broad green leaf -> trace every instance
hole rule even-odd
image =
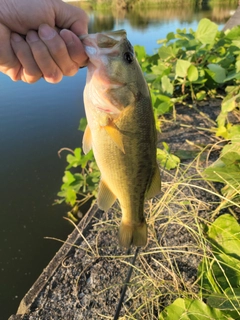
[[[219,159],[209,167],[205,169],[204,174],[206,179],[211,181],[222,182],[225,186],[221,190],[222,194],[226,199],[224,202],[224,206],[231,206],[235,203],[240,203],[240,197],[239,193],[240,185],[240,134],[232,137],[231,143],[225,146],[222,151]],[[221,133],[222,137],[224,135],[228,136],[229,132],[225,126],[222,130],[226,129],[224,134],[224,132]]]
[[[240,78],[240,72],[236,72],[234,69],[233,71],[231,70],[227,75],[224,81],[225,83],[230,81],[231,80],[239,80]]]
[[[168,154],[170,152],[170,148],[168,144],[166,142],[162,142],[162,144],[164,148],[167,152]]]
[[[240,30],[239,26],[237,26],[233,27],[231,30],[227,30],[226,33],[225,39],[234,40],[239,40],[240,36]]]
[[[216,136],[218,137],[222,137],[226,139],[228,139],[229,134],[225,126],[219,126],[216,131]]]
[[[225,113],[231,112],[231,111],[235,109],[236,105],[236,97],[237,99],[240,95],[239,94],[235,96],[233,96],[229,95],[224,98],[222,104],[221,109],[222,107],[222,112]]]
[[[94,157],[93,152],[91,149],[86,155],[82,155],[81,158],[81,168],[84,168],[82,169],[86,168],[87,165],[89,161],[95,161]]]
[[[170,108],[171,110],[172,104],[168,102],[162,102],[158,104],[157,109],[159,115],[162,115],[168,112],[169,112]]]
[[[240,171],[237,165],[232,165],[228,168],[222,160],[219,160],[212,165],[204,170],[204,174],[207,179],[211,181],[220,182],[226,184],[226,183],[233,186],[238,187],[239,187],[240,183]]]
[[[210,90],[213,89],[217,88],[218,86],[217,82],[214,80],[215,74],[216,73],[207,68],[206,70],[206,68],[204,69],[207,80],[206,85]]]
[[[163,93],[167,93],[165,94],[172,96],[173,92],[173,86],[169,78],[165,75],[161,78],[161,81]]]
[[[76,148],[74,151],[74,155],[70,154],[68,154],[66,158],[68,163],[69,163],[69,166],[67,166],[67,169],[70,169],[72,167],[76,167],[80,165],[81,165],[81,148]]]
[[[74,183],[75,179],[73,175],[70,171],[65,171],[64,174],[63,179],[62,179],[65,185],[70,185],[73,181]]]
[[[157,159],[160,163],[160,165],[168,170],[174,169],[175,168],[179,165],[180,161],[180,159],[176,156],[172,154],[165,149],[166,150],[162,150],[158,148],[157,149]]]
[[[169,111],[172,107],[173,103],[171,101],[170,97],[169,97],[166,95],[154,93],[152,95],[153,106],[155,110],[156,109],[158,113],[158,115],[163,114],[164,114]]]
[[[72,189],[68,188],[70,189],[67,189],[66,194],[66,202],[70,204],[72,206],[74,206],[75,202],[76,204],[77,195],[76,197],[76,192]]]
[[[201,262],[198,269],[199,274],[200,278],[199,283],[206,294],[210,294],[211,292],[220,293],[220,294],[230,287],[238,287],[240,284],[240,260],[223,253],[224,254],[217,254],[212,258],[205,257]]]
[[[175,154],[178,157],[182,160],[194,159],[198,154],[199,156],[199,151],[189,150],[182,150],[180,149],[176,151]]]
[[[167,72],[167,68],[165,64],[166,63],[164,63],[160,60],[158,60],[158,64],[157,65],[153,65],[151,68],[151,71],[154,73],[152,74],[158,75],[162,75],[166,70]]]
[[[207,290],[207,292],[212,292],[220,294],[224,293],[225,290],[229,290],[233,293],[232,289],[240,286],[240,257],[239,253],[240,233],[240,227],[237,221],[230,214],[225,214],[215,220],[215,222],[209,227],[208,234],[210,242],[213,246],[216,255],[212,258],[205,257],[199,266],[199,274],[202,274],[201,281],[201,285],[203,289]]]
[[[166,95],[162,94],[155,93],[157,94],[155,94],[156,98],[160,101],[162,101],[166,102],[171,103],[171,98]]]
[[[148,74],[147,75],[146,73],[145,78],[148,83],[154,82],[153,81],[158,77],[156,76],[160,74],[158,72],[157,75],[156,75],[152,73]]]
[[[177,28],[176,31],[179,35],[181,33],[185,34],[186,32],[186,28],[182,29]]]
[[[188,33],[189,34],[185,33],[180,33],[182,32],[176,34],[176,38],[185,39],[188,41],[194,40],[194,36],[193,35]]]
[[[225,293],[221,294],[216,294],[214,293],[210,295],[207,299],[207,303],[210,307],[215,308],[222,310],[228,310],[235,311],[237,308],[240,312],[240,289],[238,288],[232,288],[232,291],[229,287],[229,290],[226,290]]]
[[[240,125],[234,125],[230,128],[229,133],[229,139],[231,139],[235,137],[239,136],[239,140],[240,138]]]
[[[196,39],[197,39],[203,44],[213,44],[218,30],[218,26],[216,24],[205,18],[199,22],[198,27],[196,33]]]
[[[226,48],[222,46],[218,48],[218,52],[220,56],[224,56],[226,53]]]
[[[138,61],[141,62],[145,60],[146,56],[146,51],[144,46],[136,45],[134,46],[134,50],[136,54]]]
[[[239,51],[240,45],[240,40],[239,39],[235,40],[232,40],[232,44],[229,48],[229,51],[230,49],[232,54],[236,54],[236,55],[240,53],[240,49]]]
[[[173,47],[164,46],[163,44],[163,46],[159,48],[158,53],[161,59],[166,60],[170,58],[175,56],[174,52],[172,48]]]
[[[234,145],[236,143],[240,143],[240,136],[238,135],[234,136],[231,140],[232,144]],[[237,148],[238,152],[240,152],[239,148],[238,150]]]
[[[158,44],[162,44],[167,42],[167,40],[165,39],[158,39],[157,42]]]
[[[237,136],[235,137],[234,137],[230,144],[225,145],[221,153],[221,161],[223,161],[226,166],[227,164],[228,168],[233,165],[234,169],[238,169],[234,167],[240,163],[240,141]]]
[[[210,70],[214,73],[213,78],[214,81],[218,83],[223,83],[226,77],[226,70],[219,65],[217,64],[208,64],[207,66],[209,69]]]
[[[226,113],[220,112],[220,113],[217,118],[217,121],[216,119],[219,128],[222,127],[224,127],[225,131],[226,130],[225,126],[226,120]]]
[[[212,308],[203,302],[199,300],[195,300],[178,298],[170,306],[166,307],[160,315],[159,320],[180,320],[178,319],[185,320],[211,320],[215,319],[222,320],[233,320],[233,319],[224,315],[224,313],[217,309]]]
[[[79,125],[78,130],[83,131],[85,131],[87,124],[87,119],[84,117],[80,119],[80,121]]]
[[[236,65],[235,63],[236,69],[236,73],[239,73],[240,71],[240,60],[236,61]]]
[[[194,65],[190,65],[190,66],[187,71],[187,76],[190,82],[193,82],[198,80],[198,70]]]
[[[191,63],[189,61],[178,59],[176,64],[176,68],[175,73],[176,71],[176,76],[178,76],[184,78],[187,76],[188,70],[188,69],[191,65]]]
[[[226,85],[225,92],[229,95],[230,94],[234,95],[235,91],[236,91],[236,87],[232,85],[228,85],[227,87]]]
[[[240,260],[240,226],[236,219],[232,216],[229,214],[224,214],[216,219],[209,228],[208,235],[211,242],[213,242],[216,247],[222,252],[222,251],[230,255],[238,256]]]
[[[199,78],[201,78],[204,82],[204,79],[206,83],[205,74],[205,73],[204,69],[200,69],[199,72]]]
[[[196,93],[196,99],[199,101],[203,100],[204,98],[205,100],[206,95],[206,91],[202,90]]]
[[[194,40],[189,40],[188,43],[188,48],[194,50],[195,51],[199,43],[198,42],[196,39],[192,39]],[[193,51],[192,53],[194,53]]]
[[[235,287],[236,287],[240,285],[240,260],[225,254],[220,254],[215,256],[216,260],[214,262],[212,266],[212,270],[215,278],[218,285],[221,290],[225,290],[230,287],[228,286]]]
[[[171,32],[167,34],[166,39],[169,41],[175,39],[175,33],[173,32]]]

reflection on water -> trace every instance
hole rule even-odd
[[[236,9],[238,4],[238,0],[232,1],[224,1],[220,2],[212,1],[182,1],[170,2],[169,4],[158,1],[153,5],[145,5],[142,0],[142,6],[138,4],[129,9],[124,8],[123,4],[112,6],[104,7],[100,5],[94,9],[88,2],[84,3],[79,1],[69,2],[76,6],[83,7],[90,16],[90,20],[89,33],[99,32],[113,29],[119,23],[123,24],[123,21],[127,21],[132,28],[141,29],[148,29],[155,25],[161,26],[163,24],[177,19],[181,23],[191,23],[194,21],[199,20],[205,17],[219,24],[225,24],[226,22]]]
[[[7,319],[10,314],[15,312],[20,300],[57,250],[60,244],[44,240],[43,236],[53,236],[65,239],[72,228],[62,220],[66,207],[56,206],[52,208],[52,203],[55,198],[60,186],[65,163],[63,159],[58,159],[57,152],[61,147],[75,148],[81,144],[81,135],[77,130],[79,118],[83,115],[82,95],[85,79],[85,70],[81,70],[74,78],[65,78],[60,84],[54,85],[47,84],[43,80],[33,85],[13,82],[5,76],[0,73],[0,175],[1,179],[0,188],[1,199],[0,204],[0,277],[1,289],[0,293],[1,319]],[[165,37],[168,32],[174,31],[178,28],[196,28],[198,22],[201,18],[206,17],[215,21],[222,27],[230,15],[230,11],[236,9],[237,4],[231,4],[227,6],[193,5],[194,1],[184,9],[182,6],[174,7],[170,6],[149,8],[128,10],[108,8],[108,10],[96,10],[88,6],[87,10],[90,18],[89,32],[97,32],[123,28],[127,30],[128,36],[133,44],[144,44],[149,54],[157,47],[156,40]],[[81,3],[76,2],[77,7]]]
[[[207,1],[187,1],[175,6],[171,5],[140,6],[136,6],[129,10],[124,9],[120,6],[117,7],[111,6],[106,9],[101,7],[94,8],[87,6],[86,9],[90,19],[89,24],[89,33],[101,32],[102,31],[122,29],[126,29],[129,39],[133,45],[140,44],[145,45],[147,53],[152,54],[157,47],[156,41],[165,37],[168,32],[176,30],[178,28],[191,28],[196,29],[199,21],[203,18],[207,18],[218,24],[220,29],[221,29],[237,7],[237,1],[224,2],[222,3]],[[84,2],[74,2],[78,7]]]

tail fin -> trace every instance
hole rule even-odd
[[[119,242],[120,246],[127,248],[129,248],[131,245],[140,246],[142,247],[146,245],[147,241],[147,225],[145,221],[144,222],[138,225],[130,225],[123,222],[122,221],[119,230]]]

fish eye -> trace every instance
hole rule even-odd
[[[124,60],[129,64],[133,62],[134,58],[133,59],[133,54],[131,52],[127,52],[125,53],[124,54]]]

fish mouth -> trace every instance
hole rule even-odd
[[[83,44],[86,52],[89,57],[93,55],[97,54],[98,48],[101,49],[107,49],[112,48],[118,44],[123,38],[126,38],[126,31],[122,29],[122,30],[111,31],[103,33],[90,34],[86,35],[82,35],[79,37]]]
[[[102,33],[90,34],[78,36],[81,41],[84,47],[86,53],[90,60],[92,58],[99,53],[99,50],[104,49],[108,50],[118,45],[121,40],[126,39],[127,35],[126,31],[124,29],[120,29],[122,30],[110,31]],[[86,64],[86,65],[82,67],[85,67],[89,64]]]
[[[123,28],[122,30],[113,31],[105,32],[107,33],[98,34],[97,43],[98,47],[101,48],[110,48],[115,46],[121,40],[126,37],[126,32]]]
[[[84,47],[86,53],[89,59],[87,64],[88,70],[91,70],[92,75],[94,72],[94,78],[106,88],[109,89],[117,89],[125,85],[125,84],[118,81],[109,80],[105,73],[106,67],[108,63],[108,56],[119,56],[119,48],[123,42],[127,37],[126,31],[122,29],[123,30],[110,31],[102,33],[83,35],[79,37]]]

